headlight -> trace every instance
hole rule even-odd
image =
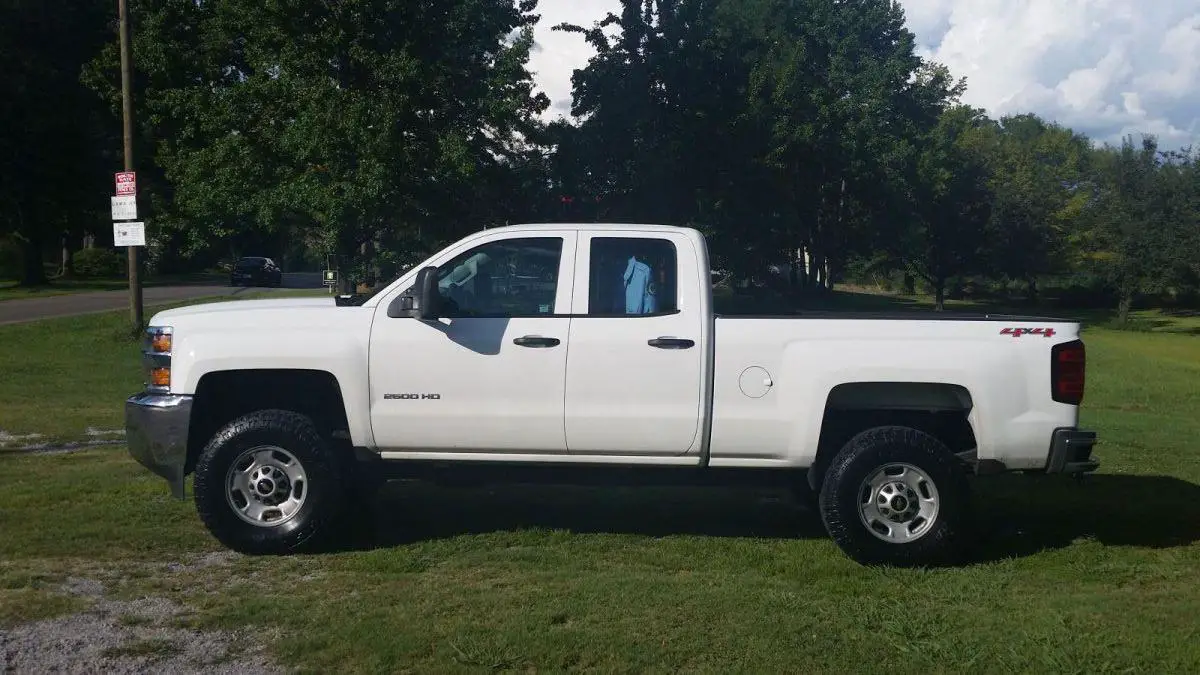
[[[143,367],[146,377],[145,386],[147,391],[166,392],[170,389],[171,362],[173,335],[173,327],[165,326],[152,326],[146,329],[143,342]]]

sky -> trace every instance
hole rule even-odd
[[[968,88],[962,102],[986,109],[992,117],[1031,111],[1087,134],[1096,141],[1118,144],[1124,135],[1155,134],[1163,147],[1200,146],[1200,0],[899,0],[905,10],[908,28],[916,35],[919,55],[946,64],[957,77],[966,77]],[[584,67],[593,51],[578,34],[550,31],[550,27],[563,21],[588,26],[619,8],[618,0],[541,0],[537,11],[542,17],[535,31],[537,46],[530,65],[539,87],[552,100],[547,119],[569,114],[572,70]]]

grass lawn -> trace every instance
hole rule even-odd
[[[0,454],[0,631],[36,619],[77,613],[101,601],[71,589],[102,586],[105,602],[164,599],[185,608],[163,620],[167,627],[214,631],[250,628],[269,637],[275,662],[308,671],[355,670],[446,672],[558,670],[816,672],[1200,672],[1200,451],[1200,339],[1164,325],[1155,333],[1088,328],[1089,378],[1084,423],[1100,431],[1102,472],[1081,484],[1055,477],[1003,477],[975,482],[988,539],[977,563],[960,569],[920,571],[861,568],[841,556],[815,518],[771,492],[741,490],[508,487],[492,490],[442,489],[400,484],[389,486],[376,505],[376,521],[341,552],[283,558],[250,558],[224,553],[202,528],[190,502],[172,501],[163,481],[142,470],[119,447],[48,456]],[[50,342],[33,367],[12,370],[14,357],[4,354],[0,409],[7,418],[15,401],[26,429],[54,428],[64,416],[86,424],[118,424],[121,399],[138,384],[135,347],[117,340],[123,314],[0,330],[0,337]],[[108,650],[108,656],[177,653],[184,648],[148,636]],[[121,620],[132,635],[146,619],[130,615]]]

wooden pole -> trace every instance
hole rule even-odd
[[[118,0],[121,66],[124,149],[124,171],[134,172],[133,145],[133,120],[132,85],[131,81],[132,73],[129,21],[127,6],[127,0]],[[128,259],[128,271],[131,329],[133,335],[139,335],[143,329],[143,295],[140,275],[138,247],[130,245],[127,249]]]

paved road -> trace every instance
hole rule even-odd
[[[127,289],[70,294],[39,298],[7,300],[0,302],[0,325],[26,322],[44,319],[97,313],[128,308],[129,298]],[[222,296],[236,297],[242,295],[258,293],[269,293],[298,288],[320,288],[320,274],[309,275],[285,275],[283,289],[253,288],[207,285],[190,285],[143,288],[143,305],[147,308],[203,297]]]

